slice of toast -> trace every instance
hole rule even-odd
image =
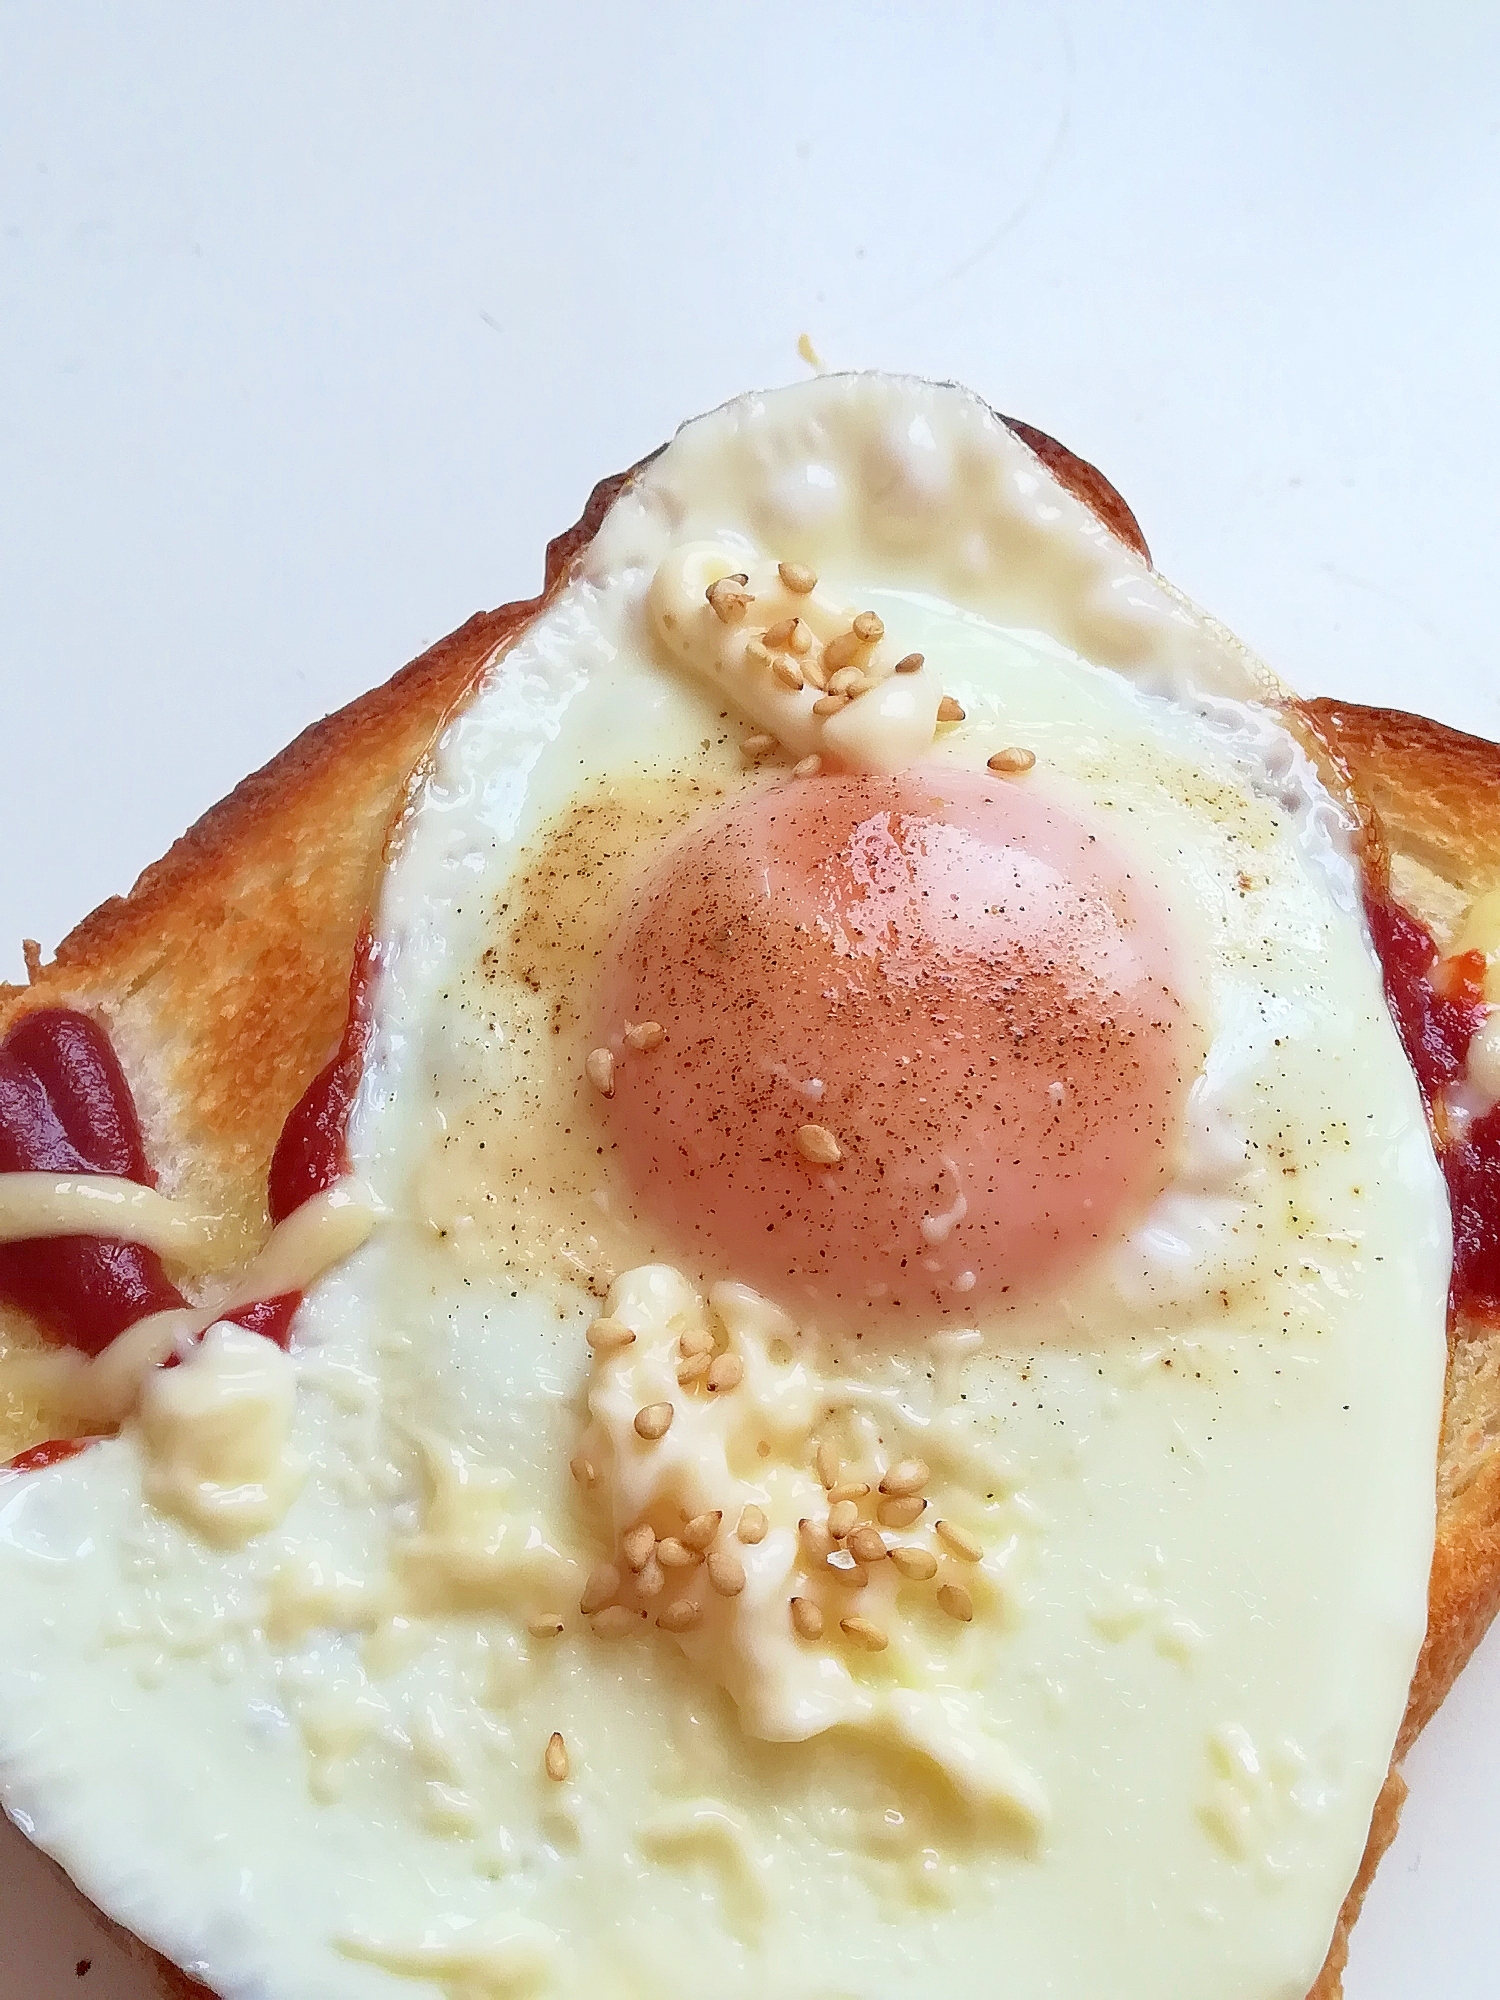
[[[0,986],[0,1034],[21,1011],[42,1004],[80,1006],[106,1022],[133,1088],[163,1188],[237,1220],[247,1252],[266,1231],[265,1188],[269,1158],[287,1113],[335,1048],[344,1024],[356,937],[375,897],[389,834],[410,776],[448,713],[559,590],[631,472],[600,483],[575,527],[550,544],[539,596],[477,616],[376,690],[313,727],[201,819],[125,896],[105,903],[64,938],[50,963],[28,944],[29,986]],[[1402,713],[1321,701],[1305,705],[1305,720],[1349,778],[1389,856],[1394,893],[1446,944],[1476,896],[1500,882],[1500,748]],[[1500,1331],[1461,1323],[1452,1330],[1428,1632],[1391,1774],[1374,1814],[1367,1852],[1310,2000],[1336,2000],[1350,1931],[1375,1866],[1393,1836],[1405,1791],[1398,1765],[1500,1606]],[[1121,541],[1150,558],[1127,504],[1096,470],[1029,425],[1009,426]],[[43,1410],[4,1390],[4,1356],[40,1337],[13,1317],[0,1324],[0,1461],[59,1432]],[[183,1972],[157,1959],[162,1991],[179,1996],[203,1993]]]

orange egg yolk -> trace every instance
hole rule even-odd
[[[615,941],[604,979],[598,1041],[615,1051],[614,1090],[603,1112],[636,1200],[706,1274],[744,1281],[807,1316],[846,1327],[895,1307],[975,1317],[1009,1295],[1033,1295],[1135,1222],[1168,1178],[1183,1101],[1203,1047],[1174,975],[1179,959],[1168,910],[1094,829],[1023,783],[925,766],[897,776],[831,776],[773,784],[698,821],[671,845]],[[626,1029],[651,1021],[665,1032],[630,1038]]]

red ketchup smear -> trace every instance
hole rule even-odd
[[[1382,961],[1387,999],[1429,1109],[1442,1087],[1460,1079],[1466,1066],[1470,1042],[1486,1018],[1484,954],[1473,952],[1443,961],[1427,928],[1392,902],[1371,900],[1366,905],[1372,934]],[[1454,1256],[1450,1303],[1451,1311],[1490,1321],[1500,1317],[1500,1111],[1498,1107],[1449,1138],[1439,1129],[1439,1158],[1449,1192],[1454,1234]]]
[[[25,1015],[0,1042],[0,1171],[109,1174],[155,1186],[133,1097],[105,1031],[92,1018],[72,1009],[46,1008]],[[28,1313],[58,1342],[95,1356],[143,1316],[187,1304],[151,1250],[105,1237],[38,1239],[0,1247],[0,1298]],[[351,977],[349,1014],[339,1050],[289,1114],[271,1162],[267,1206],[276,1224],[347,1171],[347,1122],[368,1036],[374,952],[367,928],[359,938]],[[238,1308],[225,1317],[286,1347],[301,1292],[290,1292]],[[22,1454],[0,1470],[34,1471],[75,1454],[91,1439],[53,1441]]]

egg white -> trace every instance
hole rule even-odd
[[[1015,1994],[1294,1998],[1310,1985],[1361,1850],[1423,1630],[1443,1368],[1449,1222],[1414,1082],[1386,1013],[1338,811],[1260,696],[1271,690],[1251,661],[1120,552],[963,393],[875,377],[753,398],[691,426],[615,509],[579,575],[443,734],[382,894],[375,1033],[351,1139],[356,1162],[393,1217],[305,1306],[293,1448],[309,1470],[280,1527],[234,1554],[212,1551],[143,1503],[135,1434],[0,1492],[0,1757],[7,1805],[103,1907],[228,1994],[382,1996],[417,1978],[467,2000],[522,1992],[758,1996],[990,1995],[998,1966]],[[527,1092],[525,1014],[540,1001],[493,958],[505,903],[579,798],[642,793],[668,772],[728,791],[766,779],[739,766],[732,716],[656,652],[642,609],[654,563],[692,533],[804,559],[939,668],[967,718],[933,753],[977,768],[1002,743],[1036,750],[1035,783],[1102,816],[1156,882],[1187,940],[1211,1044],[1171,1187],[1141,1228],[1057,1295],[974,1331],[859,1355],[804,1333],[798,1357],[856,1445],[929,1451],[985,1543],[971,1627],[923,1627],[901,1670],[930,1690],[961,1694],[1034,1789],[1031,1821],[979,1805],[944,1765],[867,1728],[772,1744],[748,1735],[712,1668],[663,1636],[531,1638],[524,1610],[577,1585],[599,1554],[568,1466],[586,1417],[588,1269],[513,1257],[468,1149]],[[579,1107],[552,1078],[526,1098],[542,1208],[549,1151]],[[611,1243],[659,1254],[645,1220],[615,1216]],[[569,1781],[547,1779],[541,1750],[555,1729],[569,1744]]]

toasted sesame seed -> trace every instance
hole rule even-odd
[[[815,1456],[815,1464],[819,1480],[826,1490],[832,1490],[839,1482],[841,1463],[836,1446],[827,1438],[818,1443]]]
[[[1011,775],[1027,772],[1035,766],[1036,756],[1033,751],[1019,747],[1007,747],[992,754],[987,761],[987,767],[993,774]]]
[[[689,1549],[701,1552],[709,1548],[718,1535],[723,1520],[722,1509],[701,1512],[688,1521],[681,1532],[681,1540]]]
[[[960,1622],[971,1622],[973,1617],[973,1604],[969,1593],[963,1586],[953,1583],[945,1583],[938,1588],[936,1595],[939,1606],[948,1616]]]
[[[849,1616],[840,1620],[840,1630],[848,1637],[857,1641],[873,1652],[884,1650],[889,1643],[887,1635],[880,1627],[860,1616]]]
[[[648,1053],[659,1047],[665,1039],[665,1031],[661,1024],[653,1020],[632,1025],[625,1030],[624,1039],[631,1048],[639,1052]]]
[[[578,1485],[586,1490],[591,1488],[596,1484],[598,1475],[595,1467],[592,1462],[580,1454],[571,1458],[569,1462],[570,1474]]]
[[[767,732],[755,732],[745,738],[740,746],[742,756],[751,761],[758,761],[771,753],[776,747],[776,738]]]
[[[763,634],[763,643],[771,649],[784,650],[790,646],[800,620],[794,616],[779,621],[767,628]]]
[[[821,695],[812,705],[812,714],[820,718],[826,718],[839,712],[848,705],[848,698],[843,692]]]
[[[864,672],[857,666],[846,666],[833,673],[829,680],[829,692],[852,698],[867,691],[871,684]]]
[[[638,1409],[633,1421],[633,1427],[639,1437],[648,1442],[655,1442],[665,1435],[673,1420],[674,1408],[670,1402],[657,1402]]]
[[[885,636],[885,627],[879,615],[869,611],[865,611],[858,614],[853,620],[852,629],[856,637],[864,644],[875,644]]]
[[[628,1568],[633,1572],[640,1572],[652,1555],[656,1544],[655,1531],[649,1523],[643,1522],[626,1531],[621,1540],[621,1550]]]
[[[912,674],[920,671],[925,663],[925,656],[919,652],[913,652],[904,656],[895,664],[894,672],[898,674]]]
[[[814,654],[810,653],[800,662],[806,683],[821,693],[827,691],[829,683],[829,676],[822,662]]]
[[[592,1050],[587,1057],[585,1067],[589,1082],[600,1094],[608,1098],[614,1095],[614,1056],[608,1048],[600,1047]]]
[[[949,1552],[959,1559],[973,1563],[981,1560],[984,1552],[981,1544],[966,1530],[954,1522],[938,1518],[934,1525],[935,1534]]]
[[[601,1317],[594,1320],[587,1330],[586,1339],[589,1346],[595,1353],[605,1353],[620,1350],[636,1341],[636,1333],[620,1321],[607,1317]]]
[[[853,1500],[839,1501],[830,1507],[828,1518],[829,1531],[837,1540],[842,1540],[857,1526],[859,1517],[857,1504]]]
[[[759,1506],[751,1504],[744,1507],[736,1531],[739,1541],[748,1544],[757,1544],[763,1540],[768,1530],[767,1516]]]
[[[961,705],[953,698],[945,695],[939,702],[936,718],[939,723],[956,723],[965,720],[965,712]]]
[[[816,588],[818,579],[815,572],[807,566],[796,562],[785,561],[778,564],[778,574],[783,585],[795,594],[806,595]]]
[[[824,1573],[833,1581],[848,1589],[861,1589],[867,1586],[869,1579],[867,1571],[844,1550],[837,1548],[824,1564]]]
[[[707,1386],[711,1392],[729,1391],[739,1386],[745,1376],[744,1362],[738,1354],[724,1353],[714,1359],[708,1371]]]
[[[826,644],[824,651],[824,662],[830,673],[840,668],[853,664],[861,649],[861,642],[856,634],[851,630],[840,634]]]
[[[824,1620],[822,1610],[815,1601],[802,1597],[793,1597],[790,1601],[790,1610],[793,1626],[798,1635],[804,1639],[815,1640],[823,1636]]]
[[[724,1596],[735,1596],[744,1590],[746,1579],[746,1572],[739,1558],[727,1550],[715,1550],[707,1557],[707,1570],[710,1583],[715,1591]]]
[[[643,1597],[652,1598],[659,1596],[664,1588],[666,1579],[664,1570],[653,1551],[636,1578],[637,1588]]]
[[[800,666],[793,660],[784,656],[778,656],[771,663],[771,671],[774,678],[783,687],[792,692],[802,691],[804,685],[804,675]]]
[[[564,1738],[560,1732],[553,1732],[548,1741],[544,1755],[544,1766],[547,1776],[558,1784],[568,1779],[570,1767],[569,1756]]]
[[[555,1614],[539,1614],[527,1620],[527,1629],[530,1635],[538,1639],[553,1638],[560,1636],[565,1628],[563,1619]]]
[[[794,778],[805,779],[818,775],[822,769],[822,758],[816,752],[799,760],[792,768],[791,774]]]
[[[721,578],[707,588],[705,595],[707,601],[721,622],[727,625],[742,622],[753,599],[745,586],[746,578],[742,575]]]
[[[786,642],[788,648],[794,655],[805,656],[811,651],[814,636],[810,628],[799,618],[795,618],[790,621],[791,629]]]
[[[825,1523],[805,1517],[799,1521],[799,1538],[805,1554],[811,1561],[822,1561],[831,1553],[835,1545]]]
[[[702,1354],[711,1355],[714,1347],[714,1336],[705,1329],[690,1329],[682,1333],[679,1340],[679,1348],[683,1358],[690,1358]]]
[[[842,1149],[835,1135],[825,1127],[815,1124],[805,1124],[798,1128],[794,1136],[794,1143],[802,1158],[810,1164],[821,1166],[831,1166],[839,1163],[843,1156]]]
[[[664,1537],[656,1545],[655,1555],[660,1564],[669,1569],[680,1569],[694,1566],[702,1560],[701,1552],[691,1548],[679,1537]]]
[[[881,1500],[877,1509],[877,1517],[882,1525],[898,1529],[910,1528],[926,1509],[927,1502],[920,1494],[911,1496]]]
[[[887,1552],[885,1542],[878,1529],[868,1524],[858,1526],[848,1535],[847,1544],[850,1552],[858,1561],[867,1564],[883,1560]]]
[[[701,1624],[703,1617],[703,1606],[691,1598],[683,1597],[674,1600],[663,1608],[656,1621],[660,1628],[672,1633],[685,1633],[693,1630]]]
[[[858,1500],[868,1496],[870,1489],[868,1483],[861,1481],[841,1481],[828,1491],[830,1504],[845,1500]]]
[[[604,1607],[592,1620],[591,1628],[595,1635],[603,1639],[615,1639],[627,1636],[638,1628],[637,1615],[622,1605],[616,1604]]]
[[[931,1474],[927,1463],[917,1457],[899,1461],[890,1467],[879,1482],[879,1495],[888,1498],[906,1498],[918,1493],[929,1481]]]
[[[621,1573],[614,1563],[607,1562],[599,1565],[590,1573],[580,1599],[579,1608],[583,1615],[590,1616],[615,1598],[621,1588]]]
[[[707,1353],[700,1353],[688,1357],[679,1363],[676,1373],[678,1385],[686,1387],[706,1377],[710,1370],[713,1357]]]
[[[919,1581],[930,1580],[937,1572],[937,1559],[930,1550],[910,1546],[899,1546],[889,1549],[889,1557],[899,1574],[908,1579]]]

